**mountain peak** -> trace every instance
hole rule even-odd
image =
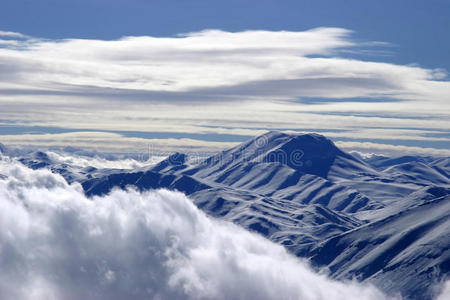
[[[264,144],[285,144],[289,142],[296,145],[300,148],[305,148],[317,146],[328,149],[337,149],[333,142],[324,136],[316,133],[286,133],[278,131],[269,131],[269,132],[254,138],[253,141],[257,142],[260,146],[264,146]]]
[[[345,154],[337,148],[332,141],[321,135],[313,133],[305,134],[287,134],[270,132],[267,137],[281,142],[276,146],[272,147],[260,157],[263,162],[275,162],[283,164],[300,171],[311,174],[317,175],[322,177],[326,177],[337,155]],[[269,139],[268,144],[273,144]]]
[[[4,146],[1,142],[0,144],[0,154],[6,154],[6,150],[7,150],[6,146]]]
[[[290,134],[278,131],[269,131],[231,149],[225,151],[206,160],[207,164],[215,166],[216,168],[225,169],[240,165],[242,163],[277,163],[305,173],[317,175],[326,178],[327,175],[334,161],[337,156],[342,156],[347,158],[352,156],[345,153],[336,147],[332,141],[321,135],[313,133],[301,134]]]
[[[254,138],[252,139],[257,140],[262,138],[266,138],[271,140],[282,139],[302,138],[309,139],[309,138],[314,139],[319,142],[319,141],[324,142],[331,142],[329,139],[322,135],[317,133],[287,133],[280,131],[276,130],[272,130],[265,133]]]
[[[41,151],[36,151],[38,152],[34,152],[31,156],[33,158],[37,160],[39,160],[45,162],[49,162],[51,161],[49,157],[46,153]]]
[[[29,154],[19,159],[20,162],[29,167],[33,169],[38,169],[50,166],[53,162],[50,158],[45,152],[38,151]]]
[[[156,166],[151,169],[154,171],[160,171],[168,167],[173,168],[177,168],[175,169],[181,168],[184,166],[187,160],[187,155],[182,153],[176,152],[157,164]]]

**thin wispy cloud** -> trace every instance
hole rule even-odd
[[[31,134],[9,135],[2,135],[2,141],[6,144],[12,146],[19,146],[24,145],[40,149],[48,147],[68,146],[77,147],[103,152],[109,152],[113,151],[124,153],[128,152],[146,154],[150,152],[155,154],[179,152],[186,151],[199,154],[215,152],[220,151],[227,147],[232,147],[237,143],[223,142],[203,141],[194,139],[184,138],[177,139],[171,138],[149,139],[134,137],[127,137],[116,133],[94,132],[71,132],[73,133],[49,134]]]
[[[17,32],[5,31],[1,31],[0,29],[0,37],[2,38],[6,37],[13,38],[26,38],[27,36]]]

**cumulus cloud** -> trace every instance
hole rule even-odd
[[[443,284],[442,289],[438,296],[437,296],[436,300],[445,300],[450,299],[450,279]]]
[[[209,218],[196,208],[189,199],[180,193],[164,190],[141,193],[132,190],[126,191],[117,190],[102,198],[86,199],[79,185],[67,185],[64,179],[45,170],[33,171],[4,159],[0,165],[0,205],[0,295],[3,299],[235,299],[385,299],[384,295],[371,286],[358,284],[354,282],[341,283],[314,272],[303,262],[291,256],[281,247],[234,225]]]

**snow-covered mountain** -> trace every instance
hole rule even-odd
[[[310,259],[316,267],[328,270],[331,276],[340,279],[355,279],[373,283],[388,293],[400,293],[408,299],[432,299],[434,286],[450,275],[450,158],[442,158],[407,156],[394,158],[375,156],[365,159],[342,151],[331,141],[323,136],[315,134],[287,134],[279,132],[270,132],[242,144],[195,163],[191,162],[186,154],[176,153],[157,164],[130,169],[104,169],[57,162],[43,152],[30,153],[17,159],[31,168],[48,168],[64,177],[69,182],[80,182],[87,196],[108,194],[113,188],[135,187],[139,190],[166,188],[184,192],[204,211],[212,216],[233,222],[247,229],[258,232],[271,240],[283,245],[293,254]]]

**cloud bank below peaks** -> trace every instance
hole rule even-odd
[[[34,171],[3,159],[0,164],[0,228],[0,298],[7,299],[205,299],[385,299],[384,295],[373,287],[352,282],[344,283],[334,281],[314,272],[303,262],[291,256],[281,247],[234,225],[209,218],[200,211],[183,194],[163,190],[141,193],[134,191],[115,191],[103,198],[86,199],[79,185],[67,185],[61,177],[44,170]]]

